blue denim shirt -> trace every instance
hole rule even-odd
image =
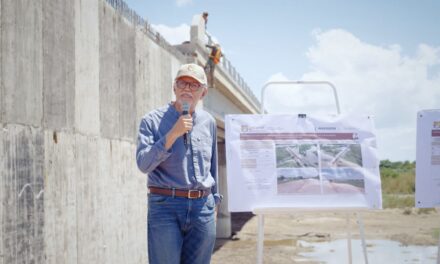
[[[178,138],[167,152],[165,148],[166,135],[172,128],[181,115],[171,103],[170,104],[152,111],[144,116],[140,124],[136,154],[136,158],[138,167],[142,172],[148,174],[148,187],[174,188],[185,190],[205,190],[210,188],[215,198],[216,204],[220,202],[222,197],[218,192],[216,183],[217,179],[217,145],[216,124],[214,119],[210,114],[203,110],[198,109],[192,114],[193,122],[193,128],[188,134],[188,148],[185,147],[183,137]]]

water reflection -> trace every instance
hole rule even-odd
[[[383,263],[428,264],[435,264],[437,256],[437,246],[418,246],[410,245],[406,246],[396,241],[382,240],[366,240],[367,246],[368,263]],[[300,246],[311,252],[300,253],[301,256],[320,263],[333,264],[348,263],[348,257],[347,240],[334,240],[336,241],[311,243],[303,241],[298,241],[299,245]],[[353,263],[364,263],[364,257],[360,240],[352,240],[352,255]]]

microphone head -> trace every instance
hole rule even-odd
[[[187,115],[189,113],[190,105],[188,102],[184,101],[182,104],[182,115]]]

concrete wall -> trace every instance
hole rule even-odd
[[[1,101],[0,121],[4,123],[16,123],[33,125],[37,125],[41,124],[43,115],[43,47],[43,40],[42,27],[43,23],[42,14],[43,0],[27,0],[7,1],[1,0],[1,7],[1,92],[0,103]]]
[[[0,264],[19,263],[146,263],[146,177],[137,170],[134,157],[137,131],[140,119],[146,112],[173,99],[172,79],[182,61],[122,16],[104,0],[50,0],[0,0],[0,211]]]
[[[75,79],[75,32],[74,1],[54,0],[49,1],[43,1],[42,26],[42,48],[43,52],[42,61],[43,91],[43,126],[46,128],[55,129],[72,130],[74,126]],[[23,39],[23,41],[32,43],[32,41]],[[23,17],[20,15],[15,18]],[[17,9],[18,12],[23,9]]]
[[[0,149],[1,153],[0,166],[0,176],[2,185],[0,191],[0,195],[2,206],[1,221],[1,229],[0,233],[2,249],[0,252],[0,263],[4,264],[9,263],[29,263],[33,261],[36,263],[44,263],[44,238],[43,240],[45,211],[44,204],[44,157],[45,153],[44,146],[44,134],[42,129],[23,125],[8,124],[2,126],[0,133]]]

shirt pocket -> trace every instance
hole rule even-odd
[[[201,135],[197,137],[196,137],[195,141],[196,141],[197,148],[200,153],[202,156],[204,161],[206,162],[210,162],[212,157],[212,137],[207,135]]]

